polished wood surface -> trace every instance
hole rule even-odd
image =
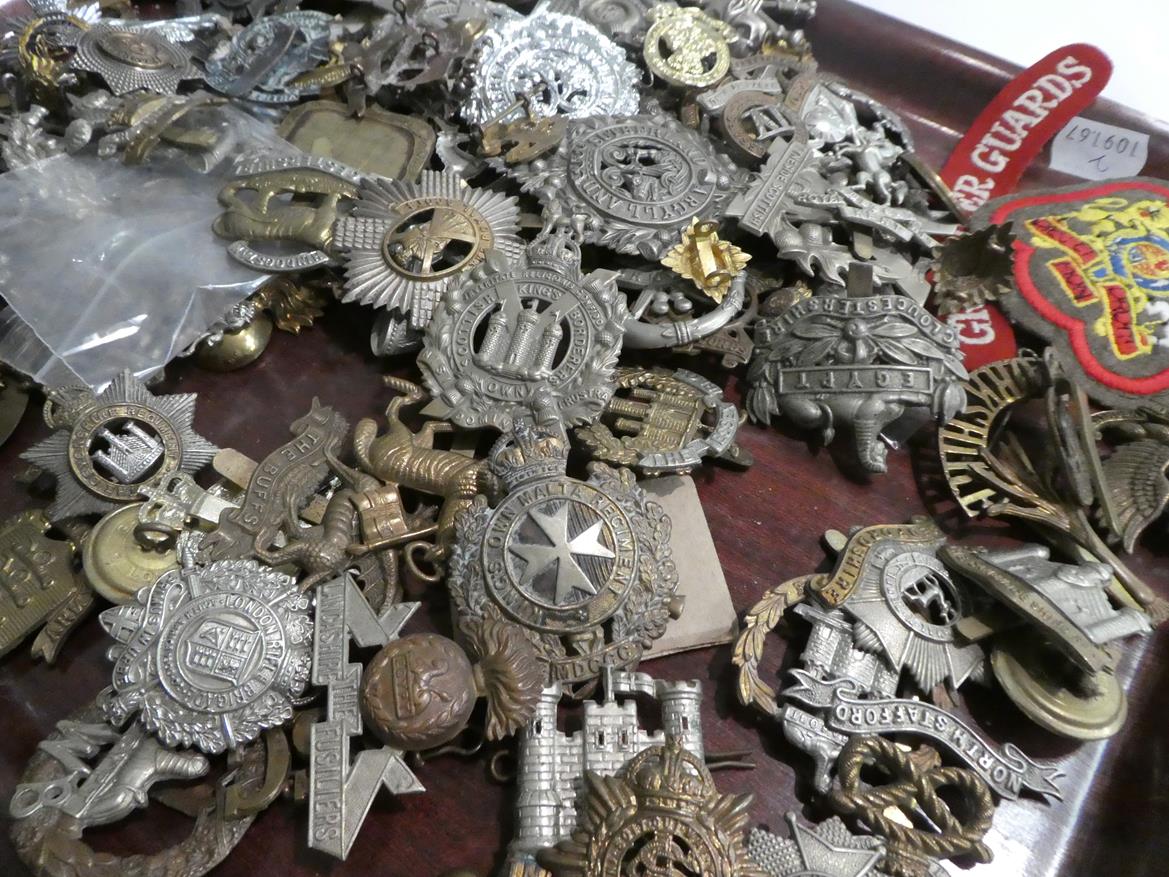
[[[1169,730],[1162,698],[1169,690],[1169,637],[1160,632],[1134,647],[1126,667],[1132,692],[1128,725],[1111,741],[1080,745],[1052,737],[1029,724],[998,692],[971,690],[966,705],[990,738],[1016,742],[1031,756],[1059,759],[1066,773],[1066,801],[1047,806],[1031,799],[1002,805],[989,840],[997,860],[966,872],[979,877],[1037,877],[1041,875],[1160,875],[1169,869]],[[928,431],[903,452],[890,454],[890,473],[867,481],[840,472],[828,451],[815,449],[787,427],[746,426],[740,438],[757,462],[747,473],[711,466],[697,475],[700,494],[736,607],[745,611],[768,586],[828,566],[819,538],[825,529],[904,520],[913,514],[933,513],[956,538],[976,543],[1024,538],[1025,532],[997,524],[959,519],[936,477],[936,457]],[[229,859],[213,873],[221,877],[352,875],[430,877],[458,867],[489,875],[498,867],[511,831],[512,789],[489,779],[485,758],[445,757],[417,769],[427,793],[400,799],[379,796],[346,864],[306,850],[304,811],[283,801],[262,815]],[[306,411],[313,396],[340,409],[351,420],[380,413],[389,397],[378,379],[384,367],[367,352],[367,310],[336,304],[320,324],[296,338],[278,333],[259,363],[231,375],[208,374],[182,362],[171,367],[162,391],[200,393],[197,428],[216,443],[258,458],[287,438],[287,424]],[[903,113],[918,139],[920,154],[938,166],[970,121],[1015,70],[1006,65],[840,0],[821,0],[819,14],[808,30],[820,64]],[[754,821],[782,831],[784,811],[802,807],[811,816],[810,761],[784,742],[776,724],[736,705],[729,646],[656,660],[642,668],[666,679],[700,678],[704,687],[704,731],[711,752],[752,750],[756,769],[715,774],[722,791],[755,793]],[[6,801],[36,745],[57,721],[108,684],[107,639],[92,616],[81,626],[52,668],[29,660],[25,645],[0,664],[0,796]],[[86,834],[93,846],[113,852],[152,849],[182,825],[155,806],[118,827]],[[0,505],[9,513],[44,503],[11,477],[23,470],[17,454],[46,434],[34,407],[0,453]],[[1169,597],[1169,540],[1163,523],[1141,545],[1131,564],[1161,594]],[[437,592],[414,594],[426,604],[409,628],[447,630],[445,599]],[[793,623],[796,648],[785,654],[785,639],[773,634],[763,677],[769,679],[798,653],[803,628]],[[1101,101],[1086,114],[1093,119],[1151,130],[1152,122]],[[722,374],[714,362],[682,360],[737,393],[742,374]],[[1165,137],[1153,137],[1147,174],[1169,176]],[[0,840],[0,876],[25,874],[5,833]],[[1046,153],[1024,179],[1024,187],[1071,181],[1045,169]],[[1053,48],[1037,39],[1036,58]]]

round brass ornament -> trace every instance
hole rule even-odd
[[[535,652],[521,629],[507,622],[494,620],[468,626],[466,633],[467,652],[451,639],[433,634],[415,634],[388,642],[367,666],[362,687],[362,709],[370,730],[387,744],[410,752],[438,747],[456,738],[466,727],[477,699],[483,697],[486,701],[485,737],[496,741],[516,732],[531,719],[543,689],[544,675]]]
[[[262,355],[270,341],[273,330],[272,320],[265,314],[258,314],[247,325],[238,330],[225,332],[215,340],[200,344],[196,352],[196,361],[200,367],[217,372],[230,372],[244,367],[255,361]]]
[[[158,550],[147,548],[140,544],[135,535],[141,503],[135,503],[111,512],[98,521],[83,544],[82,558],[86,578],[97,593],[112,603],[125,604],[133,601],[138,591],[153,584],[163,573],[179,567],[179,558],[176,549]]]
[[[1127,715],[1127,701],[1123,688],[1113,674],[1107,671],[1087,673],[1077,668],[1065,657],[1030,632],[997,638],[991,653],[991,667],[996,678],[1012,702],[1034,722],[1052,733],[1078,740],[1097,740],[1112,736],[1122,727]]]
[[[476,701],[475,673],[465,652],[453,640],[434,634],[413,634],[390,642],[384,646],[366,668],[362,689],[362,707],[369,729],[387,744],[401,750],[416,751],[437,747],[454,739],[465,726]]]

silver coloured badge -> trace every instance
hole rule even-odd
[[[375,318],[370,338],[370,348],[376,356],[395,356],[405,353],[415,353],[422,348],[423,333],[411,327],[409,318],[390,311],[381,311]]]
[[[657,260],[676,244],[695,216],[707,221],[719,221],[736,192],[746,183],[748,173],[714,150],[709,141],[671,116],[659,115],[590,118],[570,122],[566,136],[554,154],[510,169],[526,191],[535,194],[545,207],[545,224],[583,228],[582,241]]]
[[[103,723],[83,723],[66,720],[57,724],[61,739],[43,743],[40,748],[58,758],[67,771],[64,777],[45,783],[18,784],[10,804],[10,815],[16,819],[28,818],[45,807],[55,808],[76,821],[79,828],[107,825],[122,820],[134,810],[146,806],[150,789],[157,782],[196,779],[209,770],[208,758],[198,753],[168,751],[136,723],[123,732]],[[109,749],[91,769],[78,756],[95,755],[108,744]]]
[[[558,705],[563,694],[559,684],[545,689],[532,720],[520,734],[517,764],[517,799],[515,836],[508,848],[507,873],[532,873],[520,868],[534,869],[536,853],[570,837],[577,824],[578,793],[585,769],[606,776],[615,776],[631,758],[648,748],[664,743],[667,736],[677,739],[685,750],[701,760],[704,756],[701,710],[702,690],[699,681],[665,682],[642,673],[618,672],[607,666],[602,674],[604,701],[585,700],[581,730],[568,734],[557,730]],[[654,698],[662,707],[662,729],[647,733],[638,722],[637,704],[632,697],[639,694]]]
[[[191,43],[201,38],[213,41],[220,39],[224,31],[224,22],[221,16],[212,11],[203,11],[194,14],[170,18],[147,20],[134,20],[111,18],[106,20],[106,23],[127,29],[160,33],[173,43],[178,44]]]
[[[829,444],[842,427],[850,428],[859,464],[869,472],[885,472],[887,451],[883,432],[904,416],[925,410],[943,424],[964,407],[965,395],[961,381],[967,376],[958,351],[958,334],[905,295],[818,295],[797,303],[778,316],[756,323],[755,352],[748,374],[747,408],[754,419],[767,423],[773,414],[781,414],[803,428],[819,429],[822,441]]]
[[[837,605],[860,624],[855,634],[859,649],[883,654],[897,671],[906,670],[920,689],[926,693],[942,682],[958,687],[983,663],[983,652],[978,644],[962,644],[956,632],[956,624],[969,613],[969,598],[953,581],[936,554],[945,539],[936,531],[936,538],[907,543],[896,538],[881,538],[866,546],[849,594]]]
[[[975,772],[1002,798],[1015,799],[1025,792],[1059,799],[1061,772],[1052,764],[1033,760],[1011,743],[1001,747],[984,737],[975,726],[955,715],[923,700],[896,697],[901,672],[884,655],[861,647],[868,633],[839,609],[827,609],[813,601],[796,606],[794,611],[812,624],[811,632],[800,660],[805,668],[792,668],[789,683],[779,692],[784,704],[778,713],[786,740],[811,756],[815,764],[814,785],[820,791],[828,790],[839,755],[851,737],[879,734],[900,735],[924,739],[937,748],[947,751]]]
[[[744,230],[760,236],[769,236],[779,244],[778,236],[783,229],[783,220],[791,208],[792,201],[796,195],[823,194],[827,189],[827,183],[821,172],[821,157],[810,140],[806,127],[799,123],[794,123],[791,135],[774,137],[766,153],[767,158],[757,178],[753,179],[749,187],[738,193],[727,209],[727,214],[738,219],[740,225]]]
[[[800,661],[817,680],[848,678],[857,691],[869,696],[892,697],[896,695],[900,675],[883,655],[857,647],[854,623],[840,610],[827,610],[810,601],[796,606],[794,612],[813,625]],[[848,740],[847,734],[830,729],[821,710],[802,707],[790,702],[784,705],[779,713],[785,739],[812,757],[814,764],[813,784],[821,793],[830,787],[832,772],[839,754]]]
[[[599,29],[604,35],[625,46],[641,48],[648,25],[646,14],[653,5],[652,0],[546,0],[543,6],[553,11],[576,15]]]
[[[942,708],[916,699],[867,697],[859,693],[859,686],[851,679],[832,678],[821,682],[814,673],[795,668],[791,673],[795,683],[782,691],[783,698],[819,712],[828,733],[846,736],[901,735],[926,739],[930,744],[955,756],[974,772],[1000,797],[1013,800],[1025,792],[1057,800],[1063,798],[1059,783],[1064,775],[1054,764],[1034,761],[1012,743],[999,746],[982,735],[973,724]]]
[[[420,27],[439,29],[460,21],[471,20],[483,20],[491,27],[510,21],[520,20],[524,16],[506,4],[495,0],[427,0],[412,12],[415,23]],[[392,6],[392,2],[383,1],[386,7]],[[408,17],[412,14],[407,12]]]
[[[629,308],[629,317],[624,326],[623,349],[645,349],[676,348],[699,343],[711,338],[738,319],[744,310],[747,285],[747,273],[740,273],[733,278],[726,295],[716,307],[695,316],[693,303],[686,293],[673,286],[678,277],[671,272],[650,272],[627,269],[619,272],[617,284],[623,291],[638,292],[637,298]]]
[[[138,513],[139,523],[160,534],[169,531],[175,535],[192,526],[193,522],[217,526],[224,511],[238,507],[238,503],[226,497],[222,486],[206,490],[199,486],[189,474],[180,471],[153,479],[139,488],[139,494],[147,500],[141,504]]]
[[[33,103],[25,112],[8,111],[0,117],[0,159],[7,170],[17,170],[44,159],[64,153],[74,153],[86,145],[89,135],[84,121],[71,123],[64,137],[51,136],[43,127],[49,115],[48,109]]]
[[[498,24],[479,41],[470,91],[462,113],[471,125],[482,125],[521,110],[516,101],[520,95],[528,95],[531,110],[538,118],[558,114],[574,119],[608,115],[631,115],[637,112],[639,99],[637,87],[640,74],[621,49],[590,24],[574,16],[538,10],[525,18]]]
[[[950,568],[981,587],[1026,620],[1044,631],[1044,639],[1057,648],[1086,672],[1098,672],[1116,661],[1103,647],[1122,638],[1152,632],[1148,614],[1131,606],[1114,607],[1106,594],[1114,573],[1109,565],[1102,563],[1065,564],[1050,560],[1050,549],[1041,545],[1027,545],[1020,548],[1003,550],[970,549],[959,546],[946,546],[939,554]]]
[[[451,409],[449,419],[469,429],[489,425],[504,431],[521,419],[534,419],[538,424],[575,425],[597,417],[614,391],[611,380],[627,315],[626,300],[617,290],[613,272],[598,270],[585,275],[580,269],[580,248],[565,234],[550,234],[534,242],[513,262],[497,252],[446,293],[430,324],[418,361],[431,394]]]
[[[956,233],[959,227],[952,223],[941,222],[930,215],[923,215],[907,208],[873,201],[864,193],[842,185],[833,183],[822,193],[810,191],[793,193],[790,212],[795,217],[805,216],[816,218],[819,211],[826,211],[836,220],[847,226],[872,233],[876,238],[903,245],[912,244],[924,253],[932,253],[940,244],[940,238]]]
[[[301,88],[291,83],[295,77],[316,67],[328,59],[331,16],[321,12],[305,10],[295,10],[259,18],[234,35],[230,42],[223,44],[206,62],[206,82],[215,90],[227,95],[259,103],[274,104],[290,103],[319,90],[319,85]]]
[[[177,6],[180,10],[194,12],[204,9],[232,20],[260,19],[263,15],[287,11],[295,6],[295,0],[180,0]]]
[[[512,262],[523,254],[523,243],[517,234],[519,210],[517,200],[493,191],[469,187],[455,173],[423,171],[418,183],[367,178],[360,187],[358,199],[351,213],[339,219],[334,226],[333,246],[343,254],[347,280],[343,299],[408,315],[410,329],[424,330],[447,287],[462,280],[466,272],[495,250]]]
[[[853,835],[839,818],[834,817],[816,826],[806,826],[793,811],[785,815],[789,828],[789,837],[785,838],[760,828],[753,829],[749,837],[748,850],[752,857],[772,877],[874,877],[880,874],[876,867],[883,855],[883,843],[877,838]]]
[[[825,217],[824,222],[803,221],[796,225],[784,217],[780,217],[778,234],[773,236],[780,258],[793,261],[808,277],[817,277],[842,292],[853,265],[863,263],[857,257],[852,244],[838,243],[833,236],[833,229],[840,227]],[[890,247],[873,244],[871,248],[872,261],[863,261],[864,265],[872,270],[875,283],[887,286],[921,304],[926,300],[931,288],[926,276],[930,261],[924,258],[913,261],[903,253]]]
[[[922,737],[960,759],[1002,797],[1014,799],[1024,792],[1058,799],[1060,772],[1054,765],[1032,760],[1011,743],[1001,748],[981,735],[974,726],[941,708],[921,700],[896,697],[900,681],[905,672],[927,697],[943,681],[953,689],[982,669],[984,657],[979,643],[960,644],[955,627],[967,611],[968,597],[952,581],[935,555],[946,539],[931,519],[917,518],[908,525],[876,525],[855,530],[843,545],[833,573],[812,584],[810,599],[793,610],[813,624],[799,667],[790,672],[793,682],[779,693],[786,703],[780,712],[785,737],[816,760],[815,787],[827,791],[838,754],[853,736],[874,734]]]
[[[890,285],[922,302],[930,289],[924,277],[925,260],[911,258],[909,253],[929,254],[938,244],[937,237],[952,233],[957,227],[938,220],[934,215],[874,200],[867,193],[872,186],[885,193],[893,184],[873,168],[856,174],[856,183],[838,179],[839,160],[810,135],[808,127],[785,106],[769,106],[760,93],[757,107],[750,107],[750,91],[736,95],[728,85],[723,121],[730,139],[752,156],[758,155],[758,132],[766,132],[769,144],[760,174],[731,203],[727,210],[745,231],[772,238],[782,258],[795,260],[804,272],[843,286],[851,264],[862,261],[871,266],[877,283]],[[844,229],[853,239],[849,245],[836,240],[833,229]],[[745,103],[750,120],[739,110],[727,112],[730,102]],[[790,120],[790,127],[780,127],[784,119]],[[764,114],[776,114],[769,123]]]
[[[403,759],[401,752],[388,746],[362,750],[355,759],[350,760],[350,740],[362,734],[361,691],[361,665],[349,662],[349,640],[363,648],[383,645],[398,637],[400,630],[420,604],[389,604],[380,615],[374,612],[349,575],[318,586],[312,665],[312,684],[328,689],[326,718],[311,728],[308,839],[309,846],[345,860],[379,789],[383,787],[395,795],[425,791]]]
[[[251,560],[229,560],[165,573],[152,587],[138,591],[137,601],[102,612],[101,626],[118,642],[108,652],[114,662],[113,693],[105,708],[110,721],[119,724],[135,713],[142,724],[168,746],[196,747],[209,754],[235,749],[256,738],[264,729],[281,725],[292,716],[293,699],[302,693],[310,677],[312,627],[308,597],[300,592],[294,578]]]
[[[87,29],[80,36],[71,64],[76,69],[98,74],[117,96],[137,90],[144,90],[165,94],[174,94],[181,80],[200,77],[187,50],[172,42],[160,32],[143,29],[131,29],[102,22]]]
[[[57,495],[46,513],[52,521],[83,514],[104,513],[139,499],[139,489],[152,479],[174,472],[193,473],[209,462],[218,449],[193,431],[196,394],[154,395],[127,370],[98,395],[77,387],[49,392],[45,421],[56,433],[22,453],[21,458],[44,469],[57,479]]]
[[[704,0],[701,6],[708,14],[726,22],[733,28],[736,36],[730,43],[731,52],[736,58],[756,57],[758,52],[766,48],[765,44],[784,46],[787,54],[794,58],[803,53],[810,53],[810,45],[802,30],[786,27],[778,23],[772,16],[776,14],[787,15],[790,11],[783,2],[769,4],[770,8],[766,13],[763,9],[764,4],[740,0]]]
[[[624,669],[635,665],[645,648],[664,632],[668,619],[680,611],[673,598],[678,582],[669,542],[670,520],[638,485],[631,472],[593,463],[587,483],[567,477],[567,444],[561,437],[537,432],[521,422],[513,434],[501,438],[492,451],[491,464],[507,493],[493,508],[482,495],[458,520],[456,543],[448,567],[448,584],[460,627],[489,618],[503,618],[522,625],[547,668],[549,682],[579,683],[594,680],[605,664]]]

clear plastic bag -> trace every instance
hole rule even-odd
[[[0,344],[0,359],[40,381],[51,381],[63,365],[83,383],[99,388],[125,367],[142,376],[160,369],[268,278],[233,261],[210,229],[219,208],[215,197],[225,177],[197,173],[181,162],[152,162],[141,168],[87,156],[58,156],[0,177],[0,201],[6,208],[0,219],[0,292],[49,352],[37,351],[21,333],[10,333]]]

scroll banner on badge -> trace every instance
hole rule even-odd
[[[818,680],[805,671],[797,669],[791,672],[798,684],[783,690],[783,696],[811,707],[827,710],[826,723],[830,729],[846,734],[906,734],[925,738],[954,754],[983,779],[992,790],[1002,798],[1015,800],[1024,789],[1046,797],[1062,800],[1062,793],[1056,782],[1064,776],[1057,767],[1033,761],[1014,745],[1008,742],[1001,750],[960,719],[940,708],[921,701],[895,698],[875,699],[855,697],[856,685],[851,679]]]
[[[1045,144],[1097,98],[1111,76],[1112,64],[1100,50],[1087,44],[1074,44],[1055,50],[1009,82],[974,121],[939,174],[951,191],[958,206],[971,214],[992,198],[1011,193],[1024,172]],[[988,363],[1012,358],[1018,350],[1013,332],[998,306],[989,302],[971,310],[950,315],[946,321],[958,331],[966,368],[972,370]]]

